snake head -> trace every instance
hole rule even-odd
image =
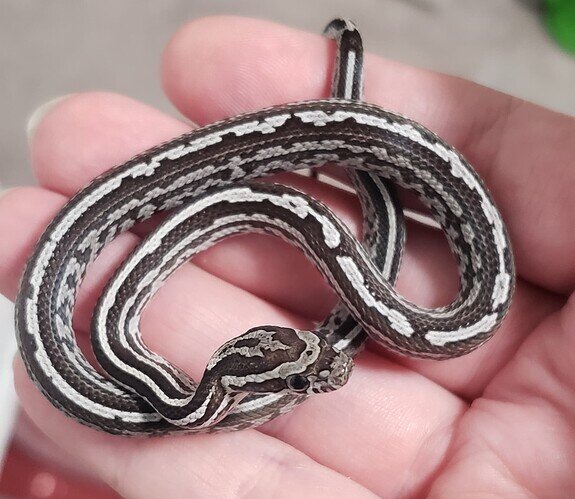
[[[210,359],[206,371],[213,376],[219,376],[221,384],[228,392],[255,393],[268,393],[291,392],[301,394],[321,393],[336,390],[346,383],[352,370],[353,360],[347,354],[335,350],[322,338],[313,332],[272,326],[264,326],[254,328],[223,345]]]

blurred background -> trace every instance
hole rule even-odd
[[[123,93],[171,113],[175,112],[162,94],[158,70],[162,49],[174,31],[188,20],[207,15],[231,14],[269,19],[318,33],[333,16],[344,16],[355,20],[361,29],[368,50],[392,59],[460,76],[569,114],[575,114],[575,0],[353,0],[290,0],[285,2],[257,0],[214,1],[204,0],[101,0],[94,2],[71,0],[0,0],[0,150],[0,188],[33,182],[27,153],[26,125],[28,118],[38,106],[55,97],[84,90],[109,90]],[[61,463],[67,458],[58,453],[18,414],[9,371],[14,350],[11,303],[0,297],[0,497],[94,497],[116,497],[99,484],[88,483]],[[11,236],[0,233],[0,241]]]

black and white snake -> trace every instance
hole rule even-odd
[[[129,435],[234,429],[258,425],[294,407],[312,393],[335,390],[347,382],[353,357],[367,336],[401,354],[440,360],[466,354],[489,339],[507,312],[514,287],[514,266],[508,238],[501,216],[480,179],[459,153],[418,123],[361,101],[363,55],[360,35],[351,22],[337,19],[325,31],[338,42],[332,98],[280,106],[233,118],[191,132],[145,152],[95,180],[71,200],[46,229],[28,263],[17,298],[16,319],[20,351],[31,378],[53,404],[78,421],[108,432]],[[214,354],[199,385],[176,367],[147,349],[138,333],[141,311],[162,282],[193,255],[234,234],[256,231],[277,235],[297,246],[314,262],[343,302],[315,332],[268,326],[257,327],[227,343]],[[459,296],[451,305],[436,309],[423,308],[407,301],[393,289],[405,237],[402,215],[390,182],[416,192],[443,228],[459,264],[461,280]],[[104,376],[90,365],[76,344],[71,319],[78,287],[88,266],[110,240],[156,213],[181,207],[142,243],[117,272],[100,299],[93,320],[92,344],[97,360],[109,376]],[[363,247],[327,207],[296,190],[254,181],[266,175],[335,163],[347,169],[360,198],[364,214],[364,243]]]

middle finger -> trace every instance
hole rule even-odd
[[[37,177],[44,186],[68,196],[73,194],[94,177],[141,151],[188,129],[184,123],[125,97],[109,94],[83,94],[70,97],[54,108],[40,124],[32,139],[32,158]],[[321,319],[334,303],[334,296],[317,271],[298,251],[273,238],[251,235],[226,241],[201,255],[195,262],[203,269],[268,301],[315,320]],[[399,360],[468,399],[481,392],[484,386],[515,351],[522,340],[540,319],[558,304],[532,286],[520,283],[512,310],[502,329],[489,344],[465,358],[441,363]],[[418,226],[410,226],[406,255],[398,281],[398,288],[407,298],[427,307],[448,304],[458,289],[456,268],[445,239],[439,232]],[[326,202],[357,234],[361,217],[357,203],[348,194],[302,177],[292,176],[289,181]],[[261,262],[265,262],[265,272],[261,272]]]

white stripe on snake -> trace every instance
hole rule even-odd
[[[444,359],[466,354],[488,341],[507,313],[515,283],[512,254],[503,220],[478,176],[458,152],[418,123],[361,101],[363,54],[360,35],[350,21],[334,20],[325,31],[338,45],[331,98],[280,106],[233,118],[191,132],[143,153],[99,178],[70,200],[45,231],[28,263],[17,299],[16,318],[20,351],[31,378],[54,405],[81,423],[112,433],[132,435],[239,429],[259,425],[295,407],[310,394],[335,390],[347,382],[354,358],[368,336],[398,353],[425,358]],[[191,257],[227,237],[246,232],[259,232],[281,237],[302,250],[332,286],[342,302],[314,332],[274,326],[259,326],[226,343],[213,355],[198,386],[187,374],[144,346],[139,329],[141,312],[161,284]],[[444,231],[460,266],[460,293],[451,305],[436,309],[418,307],[393,290],[404,243],[404,221],[390,181],[415,192],[430,209]],[[77,291],[89,265],[108,242],[140,221],[175,207],[181,207],[148,236],[117,271],[97,305],[92,324],[92,345],[105,376],[89,365],[76,343],[71,322]],[[364,239],[361,245],[326,206],[291,188],[254,182],[263,176],[305,168],[316,168],[329,163],[345,167],[359,196],[364,216]]]

